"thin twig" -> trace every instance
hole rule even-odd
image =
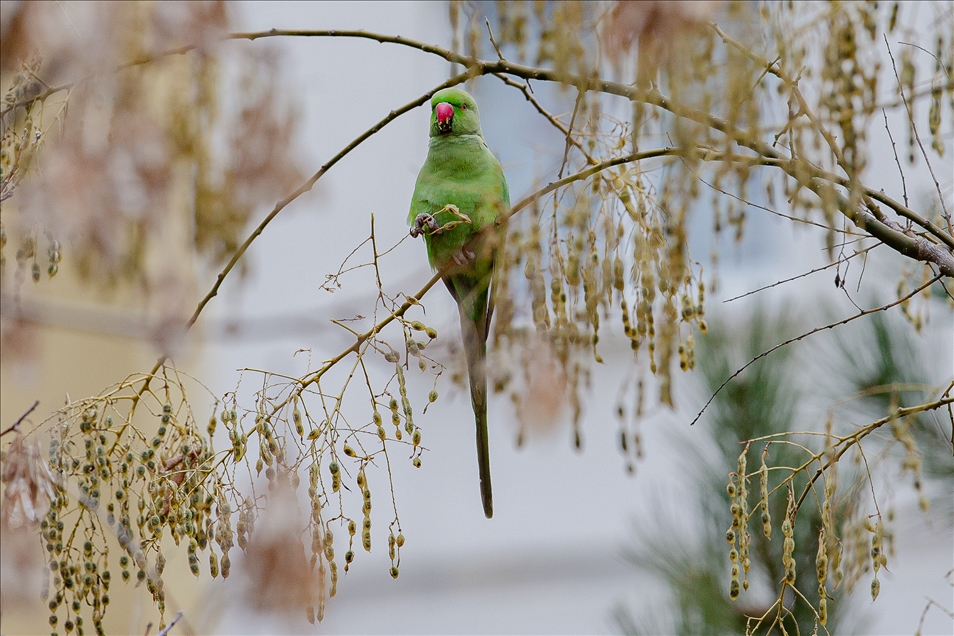
[[[954,613],[944,607],[929,597],[924,597],[928,601],[920,617],[917,629],[914,633],[919,636],[922,632],[923,625],[927,614],[932,605],[936,607],[950,618],[954,619]]]
[[[737,377],[752,364],[779,349],[787,345],[828,329],[843,325],[854,320],[871,314],[889,309],[910,299],[940,279],[942,275],[939,274],[903,297],[897,300],[880,307],[865,310],[848,318],[816,328],[810,331],[784,341],[774,346],[753,358],[727,378],[710,397],[703,407],[690,423],[691,426],[696,423],[715,398],[730,381]]]
[[[948,231],[954,235],[954,228],[951,224],[951,215],[947,208],[940,186],[918,132],[911,107],[905,97],[904,89],[900,80],[893,55],[888,42],[886,34],[882,34],[892,63],[892,67],[898,84],[898,89],[907,112],[911,127],[918,145],[934,182],[938,194],[944,217],[948,223]]]
[[[584,96],[584,91],[578,88],[578,91],[571,117],[569,126],[565,134],[566,138],[566,143],[561,163],[561,167],[557,177],[563,177],[563,171],[567,164],[571,142],[575,140],[572,139],[572,133],[576,118],[577,115]]]
[[[886,114],[886,110],[882,108],[882,111],[888,136],[891,143],[894,156],[900,175],[902,184],[904,205],[909,208],[908,196],[906,186],[906,179],[898,156],[895,142],[891,133]]]
[[[722,302],[726,303],[746,297],[782,284],[793,281],[830,268],[839,264],[839,262],[833,262],[828,264],[790,278],[784,279],[728,299]],[[849,256],[844,260],[847,260],[866,253],[881,244],[876,244],[864,249]]]
[[[940,60],[938,58],[935,54],[920,46],[916,44],[905,42],[899,42],[898,43],[905,46],[909,46],[920,50],[926,53],[934,59],[937,63],[937,67],[944,71],[947,76],[950,78],[952,78],[948,69],[949,67]]]
[[[845,445],[813,474],[795,505],[795,511],[799,509],[815,481],[822,475],[824,471],[839,461],[846,452],[871,433],[892,420],[914,414],[938,409],[946,405],[954,404],[954,398],[948,397],[942,397],[935,401],[910,407],[899,408],[893,413],[868,424],[851,435],[840,439],[839,444]]]
[[[32,411],[36,409],[39,404],[39,400],[36,400],[28,409],[28,410],[21,415],[12,425],[0,433],[0,437],[1,437],[13,431],[18,431],[19,426]]]
[[[485,15],[485,21],[489,36],[490,41],[498,56],[501,61],[505,59],[496,41],[488,18]]]

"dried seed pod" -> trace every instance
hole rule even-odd
[[[766,446],[765,452],[762,453],[761,464],[759,472],[760,482],[760,499],[761,513],[760,518],[763,525],[763,533],[765,537],[770,538],[772,530],[771,525],[771,517],[768,504],[768,471],[766,463],[766,454],[768,447]]]
[[[296,404],[293,410],[293,420],[294,424],[297,434],[301,437],[303,434],[303,426],[301,413]]]

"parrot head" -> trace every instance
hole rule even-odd
[[[457,88],[447,88],[435,93],[431,100],[432,113],[431,117],[430,136],[435,137],[446,135],[481,135],[478,109],[474,98],[464,90]]]

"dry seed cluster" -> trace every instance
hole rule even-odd
[[[177,545],[185,540],[191,569],[198,575],[196,550],[212,550],[210,543],[217,543],[222,551],[222,574],[227,577],[229,564],[230,532],[220,521],[225,508],[221,482],[212,470],[213,455],[206,438],[198,433],[184,400],[176,409],[168,398],[155,412],[154,436],[118,437],[128,424],[117,416],[116,401],[110,397],[87,400],[67,408],[49,447],[50,468],[76,487],[76,498],[70,488],[59,490],[41,527],[53,574],[50,625],[80,634],[84,632],[83,606],[90,607],[93,628],[101,634],[101,622],[109,602],[108,592],[113,572],[109,566],[110,547],[117,538],[120,551],[118,562],[122,580],[144,582],[162,616],[166,607],[163,574],[165,560],[159,541],[167,531]],[[216,489],[219,493],[219,527],[213,530],[212,508]]]
[[[616,312],[637,358],[642,349],[648,353],[649,369],[660,377],[660,401],[671,405],[671,367],[677,354],[680,368],[688,371],[695,366],[693,325],[705,332],[704,310],[705,290],[700,271],[692,271],[686,252],[683,214],[677,218],[657,206],[650,195],[651,185],[637,169],[624,168],[608,176],[594,176],[591,185],[574,191],[572,205],[552,199],[548,209],[538,205],[524,220],[515,220],[500,257],[497,318],[494,341],[498,349],[524,341],[529,335],[516,319],[520,312],[508,294],[526,284],[530,301],[529,314],[537,334],[549,343],[568,380],[574,427],[578,427],[581,410],[579,390],[585,386],[588,370],[580,355],[589,348],[592,360],[602,361],[598,348],[603,320]],[[512,374],[500,371],[494,389],[504,390]],[[518,280],[509,280],[512,271]]]
[[[876,600],[880,590],[880,582],[878,578],[878,573],[880,568],[887,565],[887,558],[884,552],[883,547],[884,532],[882,521],[879,519],[872,528],[868,523],[871,533],[871,559],[874,576],[871,585],[871,592],[872,600]]]
[[[726,534],[726,539],[730,545],[729,557],[732,564],[731,568],[730,597],[733,600],[737,599],[742,589],[748,590],[748,572],[751,566],[749,551],[751,536],[748,530],[749,513],[747,500],[748,496],[747,484],[748,478],[746,471],[748,445],[739,457],[737,471],[729,475],[729,481],[727,485],[727,492],[730,498],[730,510],[732,517],[732,523]],[[742,573],[742,579],[740,585],[740,565]]]
[[[291,485],[296,488],[298,466],[308,466],[308,493],[311,509],[308,531],[312,538],[312,569],[323,590],[308,611],[309,617],[321,620],[324,609],[324,596],[335,596],[338,577],[338,563],[335,557],[333,524],[336,520],[347,525],[349,539],[343,567],[347,572],[355,558],[354,544],[356,536],[364,550],[370,551],[372,546],[372,493],[367,469],[377,456],[388,453],[389,443],[405,443],[412,447],[410,460],[414,466],[421,467],[422,430],[416,423],[407,384],[406,371],[397,352],[385,342],[376,339],[373,344],[395,368],[391,379],[397,386],[394,396],[387,390],[372,397],[372,416],[368,424],[352,428],[339,409],[340,397],[332,410],[322,401],[325,419],[317,423],[309,411],[310,396],[298,388],[302,384],[271,384],[266,376],[266,389],[258,393],[256,425],[252,432],[259,437],[259,462],[271,484],[285,472],[289,472]],[[430,370],[437,379],[443,368],[422,353],[428,343],[437,337],[437,331],[419,321],[403,320],[408,358],[418,358],[420,371]],[[396,515],[388,538],[392,577],[398,575],[400,561],[399,551],[404,541]],[[361,495],[361,520],[350,519],[344,512],[346,492],[355,490],[344,486],[351,478]],[[277,427],[284,422],[289,433],[301,440],[301,446],[290,455],[286,447],[294,438],[282,435]],[[381,405],[390,410],[393,433],[389,435],[381,415]],[[241,455],[246,439],[235,426],[232,434]],[[327,520],[335,495],[338,500],[339,513]],[[438,398],[436,388],[428,393],[428,404]],[[428,338],[427,342],[418,341],[413,336],[420,331]],[[278,397],[269,397],[272,389],[278,389]],[[372,439],[378,444],[377,450],[367,443]],[[281,397],[288,388],[292,392],[285,398]]]
[[[761,513],[760,517],[763,527],[763,533],[765,537],[770,539],[772,531],[771,520],[771,515],[769,511],[768,498],[768,470],[766,462],[766,457],[768,453],[768,445],[761,455],[761,463],[759,471],[760,489],[760,499]]]
[[[927,512],[930,506],[929,501],[922,488],[922,460],[915,439],[910,430],[912,425],[916,420],[916,414],[905,418],[893,418],[890,422],[892,433],[895,439],[903,445],[905,450],[901,466],[901,474],[910,471],[913,475],[913,485],[917,493],[922,511]],[[895,395],[893,399],[895,403],[890,407],[893,412],[897,410],[897,399]]]
[[[640,422],[643,416],[644,396],[644,387],[643,380],[639,379],[636,383],[635,407],[632,414],[631,425],[627,421],[625,407],[621,401],[617,406],[617,415],[620,425],[620,432],[619,437],[621,453],[627,458],[626,465],[627,471],[631,473],[635,472],[635,461],[642,458],[642,440],[639,428]]]
[[[790,487],[789,492],[787,510],[781,527],[783,536],[783,551],[782,562],[784,570],[784,580],[787,585],[794,587],[796,579],[796,564],[793,555],[795,547],[793,525],[795,510],[794,493]]]

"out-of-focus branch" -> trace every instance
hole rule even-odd
[[[30,413],[36,409],[39,404],[39,400],[36,400],[11,426],[1,432],[0,433],[0,438],[10,432],[18,430],[19,425],[28,417]]]
[[[186,54],[201,47],[193,44],[171,49],[151,55],[144,55],[119,65],[107,71],[92,74],[77,80],[50,87],[32,97],[9,104],[0,111],[0,119],[16,109],[26,107],[38,102],[42,102],[54,94],[72,89],[76,86],[87,82],[101,76],[119,72],[126,69],[150,63],[166,57]]]

